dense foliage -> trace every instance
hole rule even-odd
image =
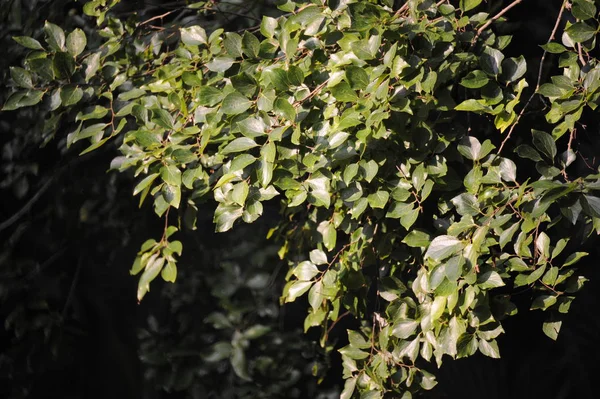
[[[562,1],[547,43],[540,48],[540,65],[528,81],[526,57],[508,52],[512,37],[505,34],[505,14],[521,2],[411,0],[394,9],[393,1],[314,0],[278,2],[282,17],[263,16],[259,26],[234,32],[172,22],[154,26],[155,19],[120,18],[108,12],[116,1],[87,1],[82,11],[96,18],[98,29],[65,31],[57,25],[46,21],[43,40],[22,36],[13,39],[29,50],[21,65],[10,68],[13,89],[2,110],[10,111],[38,104],[44,113],[43,140],[64,139],[68,147],[84,155],[118,142],[120,155],[113,159],[110,168],[132,172],[138,180],[133,191],[140,204],[151,202],[157,215],[165,220],[163,233],[142,243],[130,273],[139,275],[137,297],[142,300],[159,274],[166,282],[179,282],[177,261],[184,251],[179,230],[196,229],[197,219],[213,208],[216,230],[221,233],[259,219],[267,205],[277,201],[281,216],[266,236],[280,243],[277,254],[290,265],[280,302],[284,303],[307,297],[309,308],[303,328],[320,327],[322,347],[329,349],[328,334],[337,322],[350,314],[361,326],[348,331],[349,344],[340,349],[346,382],[341,398],[407,397],[437,385],[433,372],[444,360],[471,356],[477,352],[496,359],[501,354],[496,340],[504,331],[501,321],[517,312],[512,296],[527,291],[531,309],[547,312],[543,333],[556,340],[574,296],[586,280],[576,268],[587,238],[600,232],[600,176],[596,159],[588,155],[598,142],[588,128],[600,97],[600,66],[595,56],[598,13],[594,0]],[[233,341],[213,345],[216,360],[230,358],[235,374],[250,380],[243,350],[249,341],[269,332],[259,324],[232,329]],[[227,307],[233,302],[215,280],[213,294]],[[530,112],[538,113],[535,129],[526,128],[521,119]],[[225,329],[231,321],[215,312],[208,320]],[[270,366],[255,362],[257,376]],[[197,2],[188,7],[202,9],[211,3]]]

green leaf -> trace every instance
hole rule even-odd
[[[380,190],[370,195],[367,198],[367,199],[371,208],[376,208],[383,209],[387,203],[387,202],[389,198],[389,193],[386,191]]]
[[[61,88],[60,95],[61,101],[63,106],[67,107],[78,103],[82,99],[83,95],[83,91],[81,88],[69,85]]]
[[[430,234],[424,231],[417,229],[413,229],[406,235],[402,241],[404,243],[410,247],[419,248],[424,248],[428,246],[431,242],[431,238]]]
[[[354,102],[359,99],[356,93],[350,86],[347,82],[343,81],[330,88],[332,94],[338,101],[343,102]]]
[[[13,36],[12,39],[20,45],[29,49],[36,50],[44,50],[43,46],[36,40],[30,37],[24,36]]]
[[[480,338],[478,346],[481,353],[489,357],[498,359],[499,357],[500,359],[500,354],[497,342],[494,340],[488,341],[481,339]]]
[[[442,235],[434,238],[428,248],[425,254],[425,259],[429,258],[435,261],[440,261],[454,254],[460,250],[463,249],[464,245],[462,241],[455,237],[446,235]]]
[[[44,30],[46,35],[46,41],[51,48],[56,51],[65,51],[65,35],[63,30],[58,26],[47,21],[46,21],[44,26]]]
[[[278,26],[278,20],[274,18],[267,16],[263,15],[262,20],[260,26],[260,31],[263,36],[269,38],[273,37]]]
[[[500,275],[495,271],[488,271],[483,273],[478,276],[477,282],[478,286],[482,289],[490,289],[500,287],[505,285]]]
[[[226,96],[223,100],[222,105],[222,110],[225,114],[230,115],[236,115],[244,112],[252,106],[252,102],[245,97],[241,94],[237,92],[232,92]]]
[[[259,145],[256,142],[250,138],[246,137],[240,137],[232,141],[226,146],[221,150],[221,154],[225,155],[226,154],[246,151]]]
[[[149,259],[146,265],[145,269],[138,282],[137,298],[140,302],[149,290],[149,285],[158,275],[160,273],[165,262],[165,259],[157,254],[153,254]]]
[[[574,0],[572,3],[571,11],[574,17],[581,20],[585,20],[590,19],[595,17],[597,13],[596,7],[593,1],[587,0]]]
[[[242,37],[238,34],[234,32],[227,32],[223,41],[224,46],[228,54],[233,57],[237,58],[242,56]]]
[[[33,89],[32,77],[29,71],[19,67],[10,67],[10,74],[12,79],[17,86],[28,89]]]
[[[497,76],[502,70],[501,66],[504,59],[504,55],[499,50],[489,47],[485,47],[483,53],[480,57],[479,61],[482,68],[485,72],[491,75]]]
[[[457,148],[459,152],[466,158],[472,160],[480,160],[481,145],[479,141],[475,137],[469,136],[464,136],[459,142]]]
[[[176,266],[174,262],[168,262],[166,266],[162,269],[161,273],[161,277],[162,277],[164,281],[174,283],[176,280],[177,274],[177,270]]]
[[[160,172],[161,177],[164,182],[170,185],[175,186],[180,186],[182,181],[181,172],[175,165],[169,164],[171,165],[165,165],[161,167]]]
[[[202,44],[208,44],[206,33],[202,27],[198,26],[192,26],[185,28],[180,28],[181,41],[187,45],[196,46]]]
[[[369,77],[366,71],[362,68],[355,66],[348,66],[346,69],[346,77],[352,89],[357,90],[362,90],[366,88],[369,83]]]
[[[232,201],[242,206],[244,205],[248,196],[249,192],[249,187],[247,181],[242,181],[234,185],[231,191],[231,197]]]
[[[216,225],[216,232],[224,232],[229,230],[232,228],[235,221],[242,216],[243,212],[243,208],[237,205],[227,206],[223,206],[220,204],[215,212],[214,221]]]
[[[461,85],[467,88],[474,89],[478,89],[484,86],[489,82],[489,78],[486,73],[480,70],[475,70],[466,75],[460,82]]]
[[[290,104],[285,98],[277,97],[274,103],[274,111],[281,116],[290,121],[294,121],[296,117],[296,113],[295,109],[292,104]]]
[[[577,43],[581,43],[586,41],[594,37],[596,33],[596,29],[584,22],[577,22],[572,25],[568,27],[565,31],[572,40]]]
[[[224,72],[231,68],[234,62],[234,59],[229,57],[216,57],[206,64],[206,67],[211,71],[219,73]]]
[[[530,146],[526,144],[522,144],[515,149],[515,151],[519,157],[527,159],[529,159],[536,162],[538,161],[542,161],[542,158],[539,153],[535,149]]]
[[[556,303],[557,299],[557,297],[553,295],[540,295],[535,298],[531,306],[531,310],[542,309],[540,310],[545,310]]]
[[[249,31],[245,31],[242,40],[242,50],[245,55],[251,58],[257,58],[260,50],[260,42],[256,36]]]
[[[214,87],[210,86],[201,86],[198,90],[197,94],[198,96],[198,104],[211,107],[219,103],[223,98],[223,93],[218,89]],[[249,101],[245,97],[241,96],[243,101]]]
[[[540,46],[546,51],[553,54],[559,54],[564,52],[567,51],[566,47],[559,43],[553,42],[551,42]]]
[[[455,106],[457,107],[453,108],[458,111],[462,111],[483,112],[490,112],[491,108],[482,104],[478,101],[474,99],[468,99]]]
[[[67,37],[66,42],[66,48],[69,53],[74,57],[75,57],[82,53],[86,46],[87,42],[86,36],[82,29],[77,28],[72,31]]]
[[[235,374],[243,380],[248,381],[253,381],[248,373],[248,369],[246,357],[245,353],[243,348],[239,346],[234,346],[232,350],[232,355],[230,361]]]
[[[460,358],[472,356],[476,351],[478,347],[478,343],[476,337],[472,334],[465,333],[461,335],[457,341],[457,358]]]
[[[464,12],[470,11],[470,10],[475,8],[476,7],[480,4],[481,4],[482,0],[460,0],[459,5],[460,9]]]
[[[543,323],[543,332],[550,338],[556,341],[562,325],[562,321],[548,321]]]
[[[588,255],[588,253],[586,252],[576,252],[570,255],[569,255],[563,264],[562,267],[570,266],[576,263],[583,257]]]
[[[532,129],[533,143],[538,150],[547,156],[550,160],[554,160],[557,153],[557,150],[555,142],[552,136],[549,134],[540,130]]]
[[[319,249],[316,249],[310,252],[310,260],[316,265],[320,265],[327,264],[327,256],[324,251],[323,251]]]
[[[312,281],[296,281],[290,286],[286,297],[284,302],[292,302],[305,293],[309,290],[313,283]]]
[[[511,58],[505,59],[502,63],[502,76],[505,81],[510,82],[514,82],[521,78],[526,72],[527,68],[525,59],[522,55],[517,58]]]
[[[313,279],[319,272],[318,268],[312,263],[308,261],[301,262],[294,268],[293,273],[300,281],[309,281]]]
[[[401,339],[406,339],[413,335],[416,331],[418,326],[419,326],[419,322],[415,320],[404,320],[394,324],[392,331],[392,335]]]

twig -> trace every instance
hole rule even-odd
[[[524,0],[514,0],[514,1],[503,9],[497,14],[489,20],[477,30],[476,34],[472,40],[473,45],[474,44],[478,37],[495,21],[501,17],[507,12],[514,7],[523,1]]]
[[[179,11],[179,9],[174,9],[176,10],[169,11],[163,14],[156,16],[153,17],[138,24],[138,27],[143,25],[148,24],[148,23],[158,19],[161,19],[177,11]]]
[[[497,153],[499,155],[506,143],[510,138],[512,133],[534,97],[535,97],[540,86],[542,75],[545,58],[547,54],[547,50],[544,50],[540,61],[535,89],[522,109],[519,113],[515,122],[508,131],[507,135],[501,144]],[[562,16],[567,4],[567,0],[564,0],[558,15],[554,26],[550,36],[547,43],[550,43],[554,38],[560,24]]]
[[[337,323],[344,317],[352,313],[350,311],[346,311],[346,312],[340,315],[331,325],[328,329],[327,332],[327,337],[329,334]]]
[[[41,196],[50,186],[54,179],[54,177],[50,177],[46,182],[26,204],[18,211],[11,217],[0,224],[0,232],[4,230],[12,225],[26,213],[28,212],[30,208],[34,205]]]
[[[68,295],[61,313],[61,320],[63,324],[65,321],[66,315],[72,301],[77,283],[79,279],[80,272],[82,267],[83,260],[83,255],[80,255],[78,261],[77,266],[69,291]]]
[[[578,51],[578,55],[580,63],[581,61],[582,66],[585,66],[586,64],[586,62],[583,56],[582,50],[582,46],[581,43],[577,43]]]

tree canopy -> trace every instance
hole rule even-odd
[[[280,212],[266,234],[289,269],[280,302],[309,301],[303,329],[319,328],[321,346],[331,352],[330,331],[342,319],[350,315],[358,323],[347,331],[348,344],[340,349],[345,383],[341,398],[409,397],[436,386],[435,370],[450,360],[481,354],[493,358],[501,357],[497,339],[504,332],[503,321],[517,312],[514,296],[526,292],[528,309],[547,314],[541,327],[547,336],[557,340],[565,313],[587,279],[576,266],[600,231],[600,176],[594,150],[598,148],[596,107],[600,104],[600,66],[595,48],[599,22],[595,0],[565,0],[555,8],[547,38],[534,58],[514,51],[510,27],[509,15],[526,1],[443,0],[377,1],[336,0],[278,1],[281,16],[262,16],[258,25],[237,31],[169,20],[171,12],[143,20],[115,12],[118,1],[95,0],[84,3],[83,12],[97,23],[93,29],[66,29],[46,20],[42,37],[14,36],[14,41],[26,49],[20,65],[10,67],[11,86],[2,110],[7,113],[33,106],[44,126],[24,133],[35,144],[57,141],[81,156],[109,147],[110,169],[132,174],[137,181],[131,189],[140,206],[148,202],[165,225],[158,234],[142,239],[130,273],[138,276],[137,300],[146,299],[158,278],[181,285],[186,266],[177,262],[193,244],[180,239],[210,212],[217,233],[239,229],[249,236],[254,231],[241,225],[256,222],[274,203]],[[257,324],[237,333],[237,341],[213,346],[214,359],[229,359],[239,378],[251,380],[244,350],[247,342],[269,332],[268,327]],[[262,272],[254,287],[256,307],[262,307],[259,292],[267,283]],[[195,2],[185,8],[200,11],[212,7],[212,2]],[[240,272],[226,267],[211,284]],[[208,321],[232,327],[215,312]],[[227,308],[228,296],[214,292]]]

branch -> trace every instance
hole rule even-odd
[[[507,135],[501,144],[497,154],[498,155],[500,154],[507,141],[510,139],[512,133],[534,97],[535,97],[540,86],[545,58],[547,54],[547,50],[544,50],[540,61],[535,89],[522,109],[518,115],[516,120],[509,130]],[[548,39],[547,43],[550,43],[554,38],[560,24],[562,16],[567,4],[567,0],[563,0],[563,3],[561,7],[551,34]]]
[[[49,178],[46,182],[24,206],[11,217],[0,224],[0,232],[4,230],[9,227],[22,217],[26,213],[30,210],[30,209],[37,201],[41,196],[50,186],[54,179],[54,175],[53,177]]]
[[[503,9],[497,14],[489,20],[477,30],[476,34],[472,40],[473,45],[474,44],[478,37],[495,21],[501,17],[507,12],[514,7],[523,1],[524,0],[514,0],[514,1]]]

